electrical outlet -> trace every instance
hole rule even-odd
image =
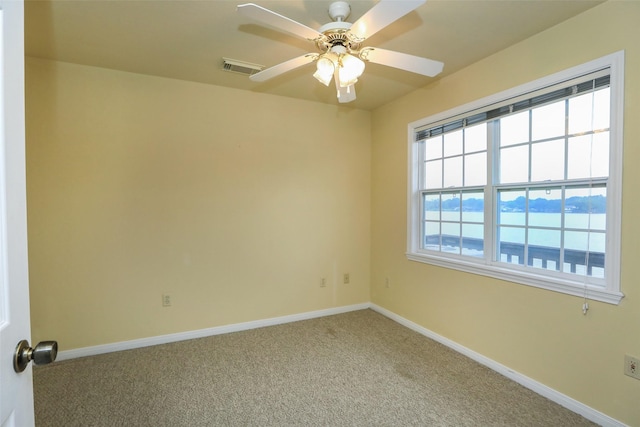
[[[625,363],[624,374],[637,379],[640,379],[640,359],[629,355],[625,355]]]
[[[320,287],[324,287],[323,288],[327,286],[327,281],[325,277],[322,277],[320,283]]]
[[[171,305],[171,295],[169,294],[163,294],[162,297],[162,306],[165,307],[170,307]]]
[[[390,288],[391,286],[389,277],[385,277],[385,286],[386,288]]]
[[[345,273],[343,277],[343,283],[345,284],[349,284],[350,282],[350,277],[349,273]]]

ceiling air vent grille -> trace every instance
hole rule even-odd
[[[236,73],[247,75],[251,75],[256,73],[264,69],[264,66],[250,63],[233,59],[223,58],[223,70]]]

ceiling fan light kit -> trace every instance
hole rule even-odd
[[[316,72],[312,75],[327,87],[333,78],[337,91],[337,98],[340,103],[350,102],[356,99],[355,92],[355,84],[364,71],[366,61],[396,68],[431,77],[441,73],[444,63],[407,54],[371,47],[360,47],[366,39],[426,2],[426,0],[381,0],[353,24],[345,21],[350,14],[351,8],[346,1],[331,2],[328,12],[333,21],[322,26],[318,31],[257,5],[249,3],[237,6],[237,10],[243,15],[310,41],[314,42],[320,53],[309,53],[269,68],[251,75],[250,80],[258,82],[264,81],[312,62],[316,61]]]

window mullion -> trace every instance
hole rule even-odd
[[[462,190],[458,193],[459,205],[459,212],[460,216],[458,217],[459,225],[458,223],[459,243],[459,254],[463,254],[463,240],[462,211],[462,200],[463,194]]]
[[[529,229],[530,217],[530,189],[527,187],[525,190],[525,212],[524,235],[524,253],[523,257],[524,257],[522,265],[525,267],[528,267],[529,250],[529,235],[530,227]]]
[[[565,230],[566,210],[566,186],[562,186],[561,191],[561,224],[560,247],[560,257],[559,262],[558,271],[564,271],[565,247],[565,234],[566,228]]]
[[[498,179],[499,151],[498,143],[499,139],[499,120],[488,122],[487,129],[487,176],[484,194],[485,199],[484,208],[484,257],[486,262],[489,263],[496,260],[497,250],[495,246],[497,217],[496,207],[494,205],[494,197],[495,185]]]
[[[565,102],[565,124],[564,147],[564,178],[566,181],[569,177],[568,175],[569,155],[569,147],[568,149],[569,143],[569,98]]]
[[[529,109],[528,112],[529,127],[528,144],[528,166],[527,182],[531,183],[532,177],[532,163],[533,151],[532,147],[533,133],[533,119],[532,121],[533,113],[533,109]]]

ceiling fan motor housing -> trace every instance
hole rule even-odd
[[[361,46],[359,42],[353,39],[347,29],[337,28],[333,27],[325,30],[323,33],[323,37],[316,41],[316,45],[321,52],[326,52],[335,46],[341,46],[345,48],[347,52],[352,53],[358,52]]]

